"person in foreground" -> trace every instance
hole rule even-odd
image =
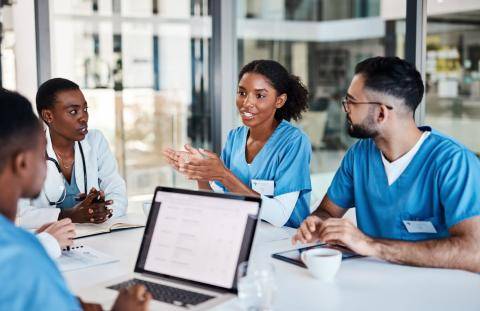
[[[39,119],[35,116],[28,100],[18,94],[0,89],[0,143],[2,147],[0,151],[0,250],[0,283],[2,287],[0,294],[0,310],[102,310],[99,305],[84,303],[73,295],[69,290],[56,265],[48,255],[34,235],[25,230],[15,226],[14,221],[16,216],[18,200],[22,198],[35,198],[40,194],[46,175],[45,150],[46,140]],[[148,306],[151,296],[143,286],[136,286],[120,292],[112,310],[146,310]]]
[[[291,75],[280,63],[269,60],[255,60],[244,66],[240,72],[236,100],[236,105],[244,125],[230,131],[220,158],[211,152],[186,146],[188,161],[181,160],[185,153],[168,149],[163,153],[171,165],[192,180],[197,180],[199,189],[204,190],[235,193],[262,197],[262,207],[261,218],[277,226],[288,226],[297,228],[308,215],[311,187],[309,166],[311,155],[311,146],[308,138],[301,130],[289,123],[291,119],[298,120],[308,107],[308,92],[297,76]]]
[[[412,65],[398,58],[388,57],[374,57],[360,62],[357,66],[346,96],[342,103],[348,119],[350,136],[361,138],[347,152],[325,196],[319,206],[302,224],[292,239],[292,243],[321,241],[343,245],[362,255],[377,257],[391,262],[418,266],[461,269],[480,272],[480,164],[476,156],[463,145],[429,127],[417,127],[414,120],[414,112],[422,99],[424,88],[420,74]],[[348,220],[341,217],[352,207],[356,208],[357,227]]]
[[[88,130],[89,111],[85,97],[77,84],[69,80],[61,78],[53,78],[43,83],[39,88],[36,95],[36,105],[38,114],[46,126],[45,133],[47,144],[46,150],[47,174],[46,180],[40,196],[36,199],[22,202],[20,213],[20,224],[27,228],[37,228],[44,223],[69,217],[73,223],[102,223],[110,218],[124,215],[127,207],[127,199],[125,182],[118,173],[116,161],[109,148],[108,143],[100,130]]]

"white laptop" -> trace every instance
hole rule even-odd
[[[94,295],[95,301],[107,308],[111,307],[118,293],[118,289],[129,285],[143,283],[154,297],[150,306],[152,310],[201,310],[210,308],[233,297],[236,293],[236,271],[239,264],[244,261],[248,261],[253,240],[262,199],[229,194],[195,191],[157,186],[133,274],[112,281],[91,289],[81,298],[86,301]]]

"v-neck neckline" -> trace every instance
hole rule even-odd
[[[399,180],[410,173],[409,172],[416,163],[419,154],[431,135],[431,128],[430,133],[424,140],[408,164],[403,171],[392,184],[389,185],[387,173],[384,165],[382,159],[382,153],[374,141],[374,145],[376,150],[376,160],[377,164],[381,167],[383,182],[389,190],[393,189],[397,185]],[[423,132],[428,130],[426,128]],[[418,128],[421,129],[423,128]]]
[[[280,128],[284,126],[284,122],[287,122],[283,119],[277,126],[265,143],[249,164],[246,157],[246,154],[247,142],[249,131],[249,127],[244,127],[246,128],[244,133],[243,142],[243,146],[242,150],[243,156],[242,155],[243,160],[247,165],[249,167],[253,167],[254,163],[258,162],[257,159],[261,156],[263,155],[264,151],[269,144],[271,144],[272,139],[276,134]]]

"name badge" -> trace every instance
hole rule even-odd
[[[256,180],[252,179],[251,181],[252,185],[252,189],[262,195],[269,196],[273,196],[274,194],[274,181],[270,180]]]
[[[437,233],[436,229],[430,221],[416,221],[404,220],[403,222],[406,228],[409,233]]]

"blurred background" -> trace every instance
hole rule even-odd
[[[42,78],[63,77],[73,80],[80,85],[89,103],[91,128],[98,128],[105,134],[117,158],[122,176],[126,179],[131,206],[148,199],[157,185],[194,188],[195,184],[186,180],[168,167],[162,158],[161,151],[166,147],[180,148],[187,143],[219,152],[228,130],[241,124],[235,109],[234,96],[237,72],[245,64],[254,59],[275,59],[301,78],[310,91],[310,110],[297,125],[310,137],[313,149],[311,168],[313,187],[312,203],[322,197],[347,148],[355,142],[346,132],[345,116],[340,104],[352,77],[355,64],[364,58],[380,55],[406,57],[407,0],[96,0],[1,0],[1,83],[3,87],[20,91],[33,100],[37,86]],[[476,153],[480,152],[480,47],[480,0],[425,0],[426,25],[421,31],[425,39],[422,67],[427,89],[418,123],[428,125],[454,137]]]

